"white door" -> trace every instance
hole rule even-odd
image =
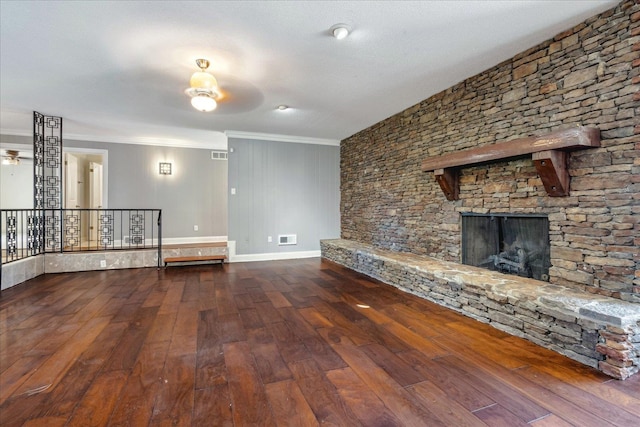
[[[103,167],[100,163],[90,162],[90,185],[89,190],[90,194],[89,196],[91,209],[103,209]]]
[[[74,155],[70,153],[66,153],[65,162],[65,209],[73,209],[80,208],[78,197],[78,158]]]
[[[91,162],[89,164],[89,209],[103,209],[103,168],[102,164]],[[89,234],[90,241],[98,241],[98,224],[99,212],[92,212],[91,219],[90,236]]]
[[[70,153],[65,153],[64,178],[64,205],[65,209],[71,210],[80,208],[79,189],[79,161],[78,157]],[[79,211],[65,211],[65,216],[64,221],[65,225],[63,233],[63,240],[67,249],[76,250],[81,246],[81,238],[82,232],[80,228],[83,221]]]

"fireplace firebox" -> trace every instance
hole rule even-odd
[[[504,273],[545,281],[549,281],[550,256],[549,233],[549,225],[548,218],[543,215],[490,214],[488,215],[480,214],[462,213],[462,264],[477,266]]]

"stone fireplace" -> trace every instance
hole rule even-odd
[[[325,242],[323,252],[325,257],[412,292],[581,361],[621,379],[640,370],[640,128],[637,124],[637,105],[640,93],[640,2],[624,0],[615,7],[589,19],[481,73],[463,81],[341,141],[341,242]],[[527,274],[509,275],[463,264],[466,260],[462,215],[503,215],[545,216],[548,222],[549,263],[536,261],[537,278],[527,277],[529,268],[506,246],[509,242],[497,242],[497,253],[482,254],[473,263],[489,263],[503,271],[515,267]],[[560,136],[573,135],[576,129],[598,129],[600,144],[577,150],[557,144]],[[542,152],[510,151],[515,142],[522,146],[545,146]]]
[[[640,3],[626,0],[610,10],[592,18],[477,75],[467,79],[341,141],[341,237],[383,249],[429,256],[444,261],[463,263],[460,214],[522,214],[547,216],[551,259],[547,282],[640,304],[640,148],[637,103],[640,98]],[[515,143],[559,151],[567,149],[558,144],[560,137],[573,136],[579,146],[581,139],[572,132],[597,128],[600,139],[598,146],[568,151],[561,156],[541,157],[540,152],[509,151]],[[550,168],[559,159],[563,165]]]
[[[461,220],[462,263],[508,274],[531,278],[548,282],[550,264],[549,223],[546,215],[477,214],[463,213]]]

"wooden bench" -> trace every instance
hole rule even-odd
[[[223,264],[227,258],[227,256],[223,254],[213,254],[215,255],[194,256],[190,256],[170,257],[164,258],[164,263],[166,268],[168,263],[183,262],[188,262],[211,261],[220,261],[221,264]]]

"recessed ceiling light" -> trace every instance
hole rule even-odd
[[[277,107],[277,110],[281,111],[285,111],[285,110],[289,109],[289,106],[282,104]]]
[[[334,24],[330,29],[331,33],[336,39],[341,40],[345,38],[349,35],[350,31],[350,28],[345,24]]]

